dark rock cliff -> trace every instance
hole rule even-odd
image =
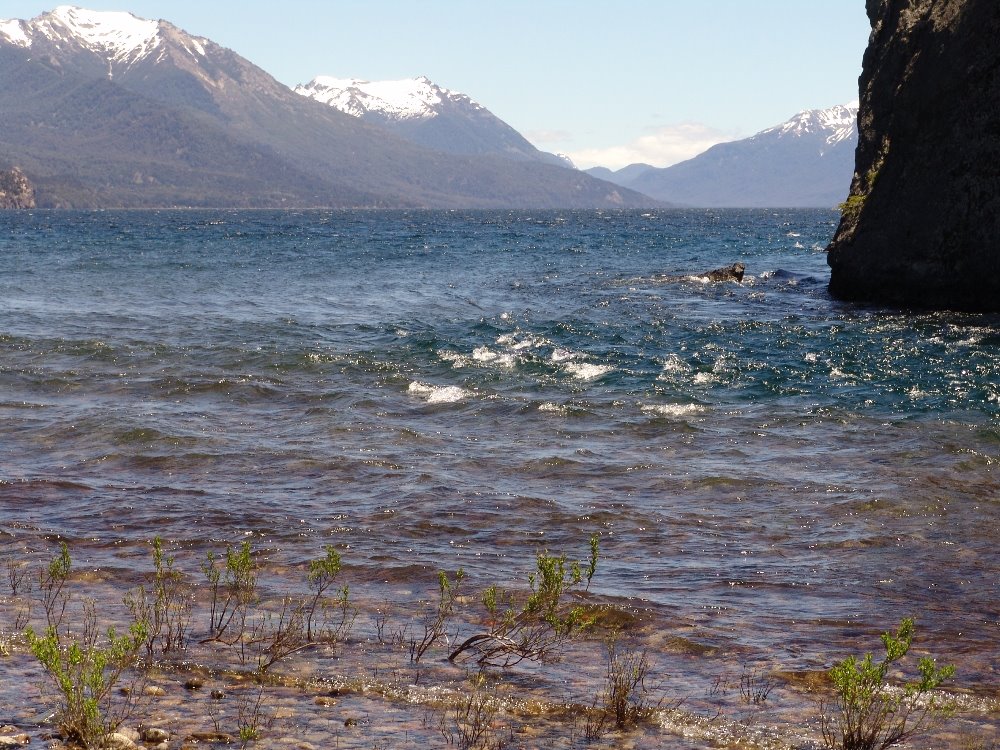
[[[841,298],[947,309],[1000,310],[1000,6],[997,0],[866,0],[872,31],[860,81],[859,137],[855,173],[840,225],[829,248],[830,292]]]
[[[19,168],[15,167],[9,170],[0,170],[0,209],[18,209],[35,208],[35,191],[28,179]]]

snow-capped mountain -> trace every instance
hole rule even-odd
[[[381,81],[369,81],[358,79],[341,79],[328,76],[319,76],[307,84],[297,86],[294,90],[298,93],[334,107],[354,117],[379,116],[391,121],[428,119],[440,116],[446,102],[478,112],[486,109],[466,95],[454,92],[436,85],[425,76],[412,79]]]
[[[0,38],[4,38],[10,43],[42,54],[55,50],[75,49],[77,53],[90,53],[107,64],[107,74],[109,78],[152,56],[161,62],[170,52],[168,43],[178,30],[165,22],[142,19],[126,12],[98,12],[71,6],[60,6],[29,21],[19,20],[0,21]],[[208,40],[184,34],[182,46],[192,56],[205,56],[205,45]]]
[[[637,168],[633,165],[610,175],[590,170],[596,176],[639,191],[661,200],[694,206],[769,207],[834,207],[847,197],[854,168],[854,154],[857,143],[857,101],[825,109],[801,111],[785,122],[762,131],[744,140],[720,144],[689,160],[666,168]]]
[[[307,84],[296,86],[295,92],[318,101],[359,119],[388,129],[400,136],[425,147],[457,154],[496,154],[516,159],[537,161],[571,167],[564,158],[538,150],[519,133],[469,96],[439,86],[426,77],[399,80],[375,81],[319,76]]]
[[[753,139],[775,136],[779,138],[821,136],[827,146],[835,146],[839,143],[857,138],[857,122],[859,102],[855,101],[848,104],[835,106],[827,109],[807,110],[800,112],[784,123],[756,134]]]
[[[648,204],[650,199],[576,172],[551,167],[531,159],[496,158],[491,150],[472,157],[436,152],[416,145],[394,133],[297,94],[251,62],[208,39],[189,34],[164,20],[154,21],[119,12],[100,12],[62,5],[31,20],[0,20],[0,163],[20,166],[36,187],[39,206],[109,207],[190,205],[251,206],[592,207]]]

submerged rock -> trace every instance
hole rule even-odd
[[[697,281],[720,282],[732,282],[741,283],[745,273],[745,265],[740,261],[729,266],[712,270],[701,274],[694,274],[682,276],[672,275],[658,277],[658,281],[676,282],[697,280]]]
[[[733,281],[738,283],[742,282],[745,271],[745,264],[738,262],[726,267],[713,270],[701,275],[700,277],[712,282],[720,282]]]
[[[842,219],[829,249],[830,293],[842,298],[927,307],[972,310],[1000,310],[1000,43],[1000,4],[995,0],[866,0],[872,31],[860,78],[859,143],[850,195],[842,207]]]

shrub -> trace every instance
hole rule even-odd
[[[501,713],[502,703],[495,685],[490,684],[485,674],[481,672],[470,676],[469,681],[469,689],[465,690],[454,703],[446,705],[441,713],[438,728],[447,744],[455,746],[461,750],[501,750],[508,746],[511,736],[512,728],[503,726],[498,720]]]
[[[210,638],[231,644],[238,642],[245,636],[250,605],[257,601],[257,570],[248,541],[237,547],[227,546],[221,569],[217,564],[217,558],[210,551],[201,567],[211,590],[211,603],[209,629]],[[226,633],[234,624],[238,632],[226,639]]]
[[[119,635],[113,627],[107,630],[104,644],[100,641],[94,604],[89,600],[84,607],[84,625],[80,641],[69,642],[54,625],[48,625],[44,635],[39,636],[30,627],[25,631],[31,653],[39,660],[58,691],[61,701],[58,716],[58,725],[66,738],[87,748],[100,747],[105,740],[133,710],[134,689],[116,695],[114,688],[125,671],[136,664],[140,650],[145,646],[148,633],[146,623],[141,621],[132,622],[127,633]]]
[[[836,716],[822,716],[822,734],[825,746],[830,750],[883,750],[925,731],[953,710],[952,705],[931,693],[955,674],[954,666],[937,667],[934,660],[927,657],[920,659],[917,666],[918,679],[898,687],[889,686],[885,681],[890,667],[906,656],[910,648],[914,632],[914,621],[908,618],[903,620],[895,634],[883,633],[881,638],[886,651],[885,658],[876,663],[871,652],[861,659],[851,656],[836,664],[829,673],[836,691]]]
[[[59,554],[51,560],[48,566],[40,571],[39,580],[39,588],[48,627],[56,631],[60,629],[68,601],[68,597],[64,591],[65,584],[71,571],[72,563],[66,543],[61,543]]]
[[[415,638],[410,641],[410,661],[417,664],[429,648],[440,639],[447,637],[447,624],[454,611],[454,605],[458,595],[458,591],[465,577],[464,570],[460,568],[456,573],[453,582],[448,576],[446,572],[440,570],[438,575],[439,587],[439,597],[437,606],[432,616],[423,623],[423,635],[419,642]]]
[[[651,717],[658,704],[649,703],[646,682],[650,667],[647,652],[621,648],[616,632],[605,640],[607,665],[605,684],[602,694],[594,700],[593,708],[588,714],[585,726],[585,737],[589,740],[599,739],[610,723],[621,731]]]
[[[148,622],[148,630],[146,648],[148,657],[152,659],[157,644],[162,654],[185,649],[187,641],[192,600],[183,580],[183,574],[174,568],[174,557],[164,555],[161,538],[155,537],[153,541],[153,559],[154,569],[148,592],[145,586],[140,586],[126,595],[124,601],[133,615],[133,619]]]
[[[565,598],[580,586],[585,577],[588,585],[596,570],[599,553],[597,534],[590,538],[590,560],[586,570],[577,562],[568,563],[565,555],[556,556],[543,552],[536,556],[536,571],[529,575],[529,595],[522,606],[517,606],[515,595],[491,586],[484,591],[481,599],[489,617],[489,630],[467,638],[448,657],[452,661],[472,655],[480,665],[507,668],[525,659],[543,661],[556,655],[559,646],[591,622],[583,607],[566,605]]]
[[[310,586],[314,589],[314,593],[308,605],[306,615],[306,634],[309,641],[313,641],[313,623],[317,608],[325,592],[332,584],[342,566],[341,557],[335,548],[331,545],[326,545],[324,548],[325,556],[309,562],[308,581]],[[346,585],[342,591],[342,598],[346,600],[348,593]]]

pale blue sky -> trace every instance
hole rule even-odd
[[[73,3],[96,10],[125,10],[146,18],[165,18],[191,33],[208,37],[246,57],[288,85],[303,83],[320,74],[374,80],[427,76],[438,84],[470,95],[546,150],[569,153],[581,167],[601,163],[615,168],[642,158],[660,166],[685,158],[718,141],[747,136],[785,120],[799,110],[842,104],[857,98],[857,79],[869,31],[863,0],[558,0],[484,2],[466,0],[92,0]],[[31,18],[60,4],[57,0],[0,0],[0,19]]]

